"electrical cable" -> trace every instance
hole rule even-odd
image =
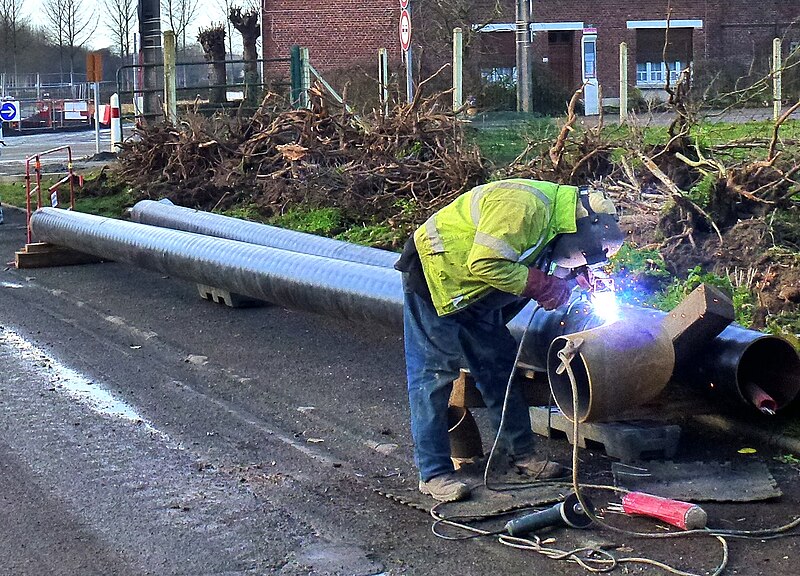
[[[622,563],[634,563],[651,565],[678,576],[701,576],[696,573],[684,571],[654,559],[643,557],[617,557],[600,547],[583,547],[570,550],[561,550],[543,545],[541,540],[537,535],[527,538],[509,536],[505,530],[486,531],[456,520],[460,516],[446,517],[439,513],[438,504],[430,510],[434,520],[432,531],[436,536],[448,540],[463,540],[494,536],[498,536],[498,542],[509,547],[537,552],[549,558],[576,563],[589,572],[598,573],[610,572]],[[796,536],[800,535],[785,533],[800,525],[800,516],[778,528],[755,530],[724,530],[702,529],[677,532],[655,533],[630,531],[612,525],[599,518],[587,504],[582,494],[581,489],[595,489],[611,491],[618,493],[629,493],[626,489],[608,485],[582,484],[578,481],[579,461],[578,442],[579,424],[578,417],[573,417],[573,428],[572,475],[570,484],[585,513],[600,527],[613,532],[635,537],[651,539],[682,538],[697,536],[712,537],[719,541],[722,551],[722,559],[715,569],[703,576],[718,576],[726,569],[729,559],[729,548],[726,538],[756,539],[760,540]],[[500,421],[497,432],[484,469],[483,482],[487,489],[497,491],[503,490],[489,486],[488,477],[491,463],[497,448],[505,420],[510,390],[517,366],[532,320],[531,316],[521,338],[507,385]],[[577,350],[564,348],[557,354],[563,363],[572,387],[573,415],[578,415],[578,386],[570,363]],[[442,524],[470,532],[468,536],[456,537],[443,534],[436,529]],[[511,513],[510,512],[473,516],[467,518],[484,520]],[[600,557],[591,558],[579,557],[584,552]],[[554,481],[538,480],[537,484]],[[530,482],[517,487],[530,487]],[[548,459],[550,435],[548,435]],[[565,483],[562,479],[556,483]]]

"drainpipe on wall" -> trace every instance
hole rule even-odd
[[[516,55],[517,77],[517,111],[532,112],[532,80],[530,28],[531,12],[531,5],[530,0],[517,0],[516,7]]]

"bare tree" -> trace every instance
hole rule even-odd
[[[161,0],[162,16],[169,26],[175,33],[179,50],[185,51],[187,43],[187,35],[188,29],[197,17],[198,12],[199,0]]]
[[[75,69],[75,57],[97,28],[97,16],[87,11],[82,0],[45,0],[44,9],[49,34],[52,42],[56,44],[59,50],[60,68],[63,74],[64,69],[63,62],[65,52],[69,59],[69,69],[71,79]]]
[[[208,77],[211,85],[210,96],[211,103],[222,103],[226,101],[226,77],[225,54],[225,31],[224,24],[213,24],[208,28],[199,30],[198,40],[203,49],[205,60],[209,62],[209,68]]]
[[[230,10],[228,19],[242,36],[245,65],[244,69],[245,75],[246,97],[252,101],[256,96],[256,86],[259,80],[257,57],[257,43],[261,33],[260,18],[260,12],[258,8],[253,6],[246,10],[234,5]]]
[[[19,46],[19,35],[21,27],[24,26],[25,22],[22,16],[22,0],[0,0],[0,46],[6,59],[11,55],[13,72],[16,76],[17,70],[17,58]]]
[[[228,16],[233,5],[234,0],[217,0],[217,5],[224,15],[227,30],[226,33],[228,40],[228,53],[233,57],[233,43],[232,24]]]
[[[105,26],[110,33],[120,56],[125,60],[131,53],[131,43],[137,11],[137,0],[103,0],[105,11],[107,15],[105,22]]]

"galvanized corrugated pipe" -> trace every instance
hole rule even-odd
[[[42,208],[32,214],[31,225],[36,240],[68,247],[103,258],[127,263],[288,307],[360,321],[374,322],[401,327],[403,301],[400,273],[395,270],[292,252],[251,244],[51,208]]]
[[[143,200],[134,205],[130,212],[131,220],[135,222],[256,244],[289,251],[360,263],[375,266],[392,268],[400,255],[389,251],[357,245],[342,241],[253,222],[175,205],[170,202]]]
[[[31,224],[37,239],[113,260],[125,262],[289,307],[354,320],[365,320],[396,327],[402,327],[402,286],[400,273],[392,269],[309,255],[239,242],[48,208],[43,208],[34,213]],[[800,356],[789,343],[780,338],[732,325],[714,339],[708,349],[696,362],[693,379],[701,385],[712,385],[738,400],[748,398],[743,389],[752,383],[769,392],[785,407],[796,395],[800,386]],[[530,327],[521,359],[523,363],[545,371],[548,347],[555,338],[603,324],[585,300],[576,298],[567,307],[549,312],[530,304],[508,324],[517,340]],[[645,309],[656,323],[665,313]]]

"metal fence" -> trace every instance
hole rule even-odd
[[[262,93],[268,90],[289,94],[290,82],[289,66],[291,58],[274,58],[257,60],[259,70],[265,70],[265,65],[286,64],[286,75],[276,73],[261,78],[255,83],[245,83],[244,78],[243,66],[247,61],[239,59],[224,60],[228,81],[224,84],[211,84],[208,80],[206,73],[210,65],[221,63],[204,61],[180,62],[176,63],[176,89],[178,105],[191,106],[199,110],[253,107],[258,103],[245,103],[245,96],[248,88]],[[163,86],[164,64],[146,64],[126,65],[119,68],[116,74],[116,90],[119,95],[123,118],[132,118],[163,117],[163,113],[145,113],[144,98],[156,96],[163,107],[164,90]],[[148,74],[153,77],[157,77],[161,80],[156,87],[145,87],[145,78]],[[215,102],[210,93],[224,88],[225,102]],[[271,70],[275,66],[268,66]]]

